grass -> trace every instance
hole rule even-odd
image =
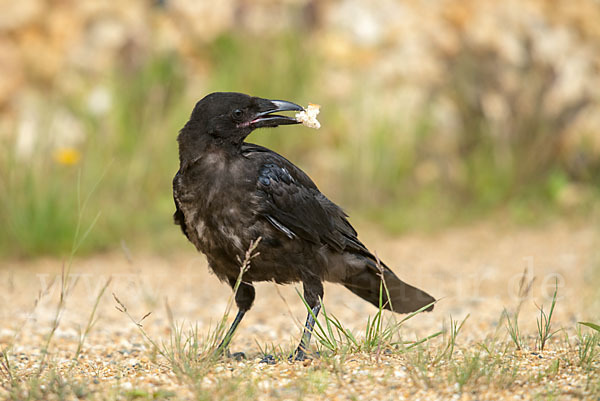
[[[165,307],[170,336],[165,340],[155,340],[143,327],[155,314],[145,313],[136,317],[116,295],[116,306],[141,334],[146,344],[141,353],[150,367],[173,378],[176,385],[172,387],[153,387],[134,381],[133,377],[144,377],[144,371],[105,382],[95,383],[95,377],[101,377],[102,361],[91,359],[86,348],[86,339],[98,325],[98,308],[111,281],[99,287],[86,319],[73,343],[73,351],[66,362],[62,361],[54,338],[67,310],[72,292],[77,282],[68,278],[71,271],[67,262],[62,275],[39,294],[35,307],[54,285],[61,286],[49,331],[40,345],[35,370],[20,368],[20,355],[14,351],[20,336],[18,330],[8,347],[3,347],[0,365],[0,397],[7,399],[121,399],[133,400],[179,398],[234,400],[326,398],[342,392],[350,399],[364,398],[373,392],[409,397],[444,398],[459,396],[479,398],[500,398],[523,390],[542,399],[567,396],[595,398],[600,394],[598,375],[600,348],[599,325],[584,321],[576,327],[576,337],[569,338],[566,333],[574,328],[564,328],[565,336],[554,336],[554,312],[560,305],[556,287],[548,313],[539,306],[537,334],[525,332],[519,327],[519,318],[512,319],[519,342],[514,342],[509,323],[502,324],[509,314],[505,308],[496,328],[490,327],[490,332],[482,342],[462,337],[466,326],[481,324],[469,314],[462,320],[449,319],[442,330],[408,342],[403,335],[404,326],[420,315],[421,311],[398,318],[383,308],[385,282],[381,282],[379,307],[374,315],[366,319],[362,330],[352,331],[322,303],[322,311],[313,334],[313,359],[303,363],[288,363],[287,356],[295,349],[296,343],[277,343],[258,347],[258,352],[245,361],[219,357],[215,351],[226,333],[234,298],[232,294],[222,316],[212,328],[205,329],[175,321],[168,302]],[[525,272],[520,279],[517,304],[512,316],[520,316],[523,303],[528,301],[534,280]],[[239,284],[256,254],[254,243],[240,262]],[[71,242],[74,254],[86,238],[87,228],[82,225],[78,231],[79,238]],[[274,366],[257,364],[261,354],[273,354],[279,362]],[[543,355],[527,350],[544,350]],[[569,386],[565,387],[564,377],[569,378]],[[84,211],[85,197],[80,197]],[[87,372],[82,376],[74,372]]]
[[[540,347],[540,334],[519,329],[520,349],[516,349],[509,333],[502,324],[507,312],[503,313],[496,328],[491,326],[484,340],[479,341],[464,336],[465,328],[471,325],[480,326],[481,322],[469,315],[461,320],[449,319],[443,330],[408,342],[403,333],[406,324],[419,317],[419,311],[399,319],[384,309],[382,295],[376,313],[365,320],[362,329],[351,331],[323,305],[313,336],[313,359],[305,362],[290,363],[287,358],[297,343],[278,343],[257,347],[258,352],[242,362],[214,353],[226,332],[234,299],[232,294],[221,318],[209,329],[175,321],[169,304],[165,302],[166,322],[160,330],[170,329],[167,340],[155,340],[146,330],[146,325],[156,314],[144,313],[137,316],[115,295],[116,306],[144,339],[145,344],[135,358],[148,366],[147,370],[132,370],[129,374],[101,380],[103,366],[110,365],[110,358],[90,351],[86,339],[98,326],[98,308],[111,281],[100,286],[77,338],[73,340],[70,356],[65,362],[57,341],[52,340],[63,321],[54,317],[44,342],[40,343],[37,368],[33,370],[20,367],[22,354],[12,351],[19,346],[20,336],[17,331],[9,347],[3,348],[0,364],[0,398],[17,400],[70,399],[150,400],[154,399],[247,400],[270,399],[320,399],[343,395],[349,399],[373,398],[373,393],[396,398],[503,398],[520,393],[535,394],[538,399],[573,397],[594,399],[599,396],[600,333],[596,324],[587,322],[564,329],[565,336],[546,336],[543,354],[529,351]],[[38,297],[43,298],[53,284],[65,287],[57,295],[56,309],[60,317],[67,312],[72,291],[76,283],[68,279],[69,269],[65,269],[61,278],[51,283]],[[552,333],[555,325],[554,311],[561,306],[556,289],[548,314],[540,310],[537,317],[545,333]],[[518,316],[533,283],[524,273],[521,283],[520,298],[515,312]],[[239,285],[255,254],[252,246],[240,262]],[[275,366],[258,364],[261,354],[274,354],[278,362]],[[171,384],[150,385],[156,376],[156,371],[172,379]],[[576,337],[568,337],[575,328]],[[386,290],[382,282],[380,294]],[[534,319],[535,315],[520,317]]]
[[[579,324],[586,326],[593,329],[594,330],[599,333],[600,333],[600,325],[594,323],[588,322],[579,322]]]
[[[577,337],[579,344],[578,348],[578,352],[579,366],[587,370],[591,370],[593,368],[593,364],[597,359],[598,355],[600,352],[600,334],[596,332],[597,333],[590,334],[588,333],[582,334],[581,330],[577,330]]]
[[[72,280],[71,273],[75,255],[87,238],[94,227],[97,216],[87,228],[83,228],[82,219],[93,190],[82,200],[80,187],[77,185],[77,220],[71,243],[71,248],[68,259],[62,264],[60,283],[60,289],[57,302],[49,331],[40,345],[39,355],[36,363],[37,368],[25,374],[21,372],[14,366],[12,353],[26,322],[32,316],[42,297],[49,293],[56,280],[51,281],[47,288],[40,292],[28,317],[18,329],[9,343],[3,347],[1,351],[0,372],[3,376],[2,386],[6,390],[8,398],[18,400],[26,399],[30,400],[45,399],[53,396],[62,399],[71,397],[84,398],[90,394],[83,382],[70,380],[69,375],[79,364],[79,358],[87,337],[97,321],[96,316],[97,309],[103,295],[110,283],[110,277],[100,289],[96,297],[85,328],[79,332],[77,347],[70,364],[65,372],[61,373],[48,361],[51,352],[50,347],[64,315],[69,297],[78,280]]]
[[[409,349],[414,347],[440,335],[443,332],[438,332],[416,341],[405,343],[398,335],[403,323],[423,312],[435,302],[424,306],[418,310],[409,314],[398,322],[392,315],[385,319],[385,310],[381,302],[382,287],[380,293],[380,305],[377,312],[373,318],[369,317],[366,324],[363,336],[359,336],[344,326],[341,321],[334,316],[328,314],[325,305],[321,302],[323,324],[317,318],[313,334],[320,347],[319,355],[324,356],[344,355],[350,353],[374,353],[378,359],[382,352],[400,348]],[[308,312],[315,317],[313,312],[302,296],[298,293]]]
[[[517,350],[522,350],[522,338],[518,324],[519,314],[524,303],[528,298],[531,292],[535,278],[535,277],[529,278],[527,269],[525,269],[519,281],[519,286],[517,294],[518,298],[518,302],[512,317],[505,307],[501,320],[506,319],[506,327],[511,339],[515,345]]]
[[[580,324],[575,341],[566,336],[546,342],[545,349],[554,355],[547,359],[540,359],[537,354],[515,350],[510,341],[499,337],[497,331],[487,336],[484,341],[475,343],[461,339],[461,332],[468,323],[469,315],[460,321],[450,318],[446,329],[419,340],[407,342],[401,338],[402,325],[422,312],[417,312],[397,321],[380,306],[375,315],[367,319],[363,332],[358,334],[343,326],[340,320],[329,314],[324,306],[314,332],[315,348],[320,353],[305,363],[289,363],[287,357],[297,344],[262,346],[256,358],[240,362],[215,354],[217,347],[225,334],[233,302],[231,297],[223,315],[214,327],[202,332],[195,326],[185,329],[183,323],[176,323],[167,303],[166,311],[171,329],[170,339],[165,342],[156,341],[145,331],[144,322],[152,317],[149,312],[136,319],[121,300],[115,295],[116,306],[132,323],[148,344],[145,352],[152,365],[165,369],[179,381],[179,390],[141,386],[98,386],[91,381],[73,378],[58,368],[55,359],[51,357],[41,370],[32,375],[20,371],[14,366],[15,355],[4,349],[0,371],[1,385],[5,399],[112,399],[143,400],[181,398],[183,388],[187,397],[203,400],[228,399],[256,400],[261,399],[330,397],[332,388],[343,388],[349,399],[359,399],[373,389],[399,395],[404,389],[423,396],[447,398],[457,394],[469,394],[478,397],[501,397],[524,388],[529,392],[533,388],[540,398],[561,397],[567,394],[561,384],[561,377],[579,374],[586,379],[585,387],[574,387],[572,395],[592,397],[600,394],[600,388],[597,378],[600,348],[598,333],[590,326],[591,333],[582,333]],[[81,345],[94,326],[97,303],[106,289],[106,284],[99,291],[75,355],[80,355]],[[256,363],[261,352],[281,356],[275,367]],[[249,250],[241,264],[239,282],[252,261],[253,251]],[[75,357],[70,365],[72,369],[78,366],[80,358]],[[539,342],[530,335],[524,337],[523,342]],[[65,303],[59,307],[64,311]]]
[[[552,322],[551,322],[554,309],[556,304],[556,300],[558,288],[558,284],[556,283],[555,289],[549,313],[547,315],[543,309],[543,305],[539,308],[540,316],[536,320],[537,327],[538,331],[538,342],[539,350],[543,351],[545,346],[547,342],[557,331],[552,331],[551,326]]]
[[[300,378],[287,388],[301,398],[308,396],[324,396],[333,382],[345,383],[354,360],[364,361],[365,366],[374,364],[385,370],[387,366],[402,366],[418,387],[441,390],[448,387],[458,394],[466,392],[477,394],[483,387],[499,392],[519,386],[527,366],[539,364],[536,354],[515,354],[510,349],[510,343],[502,341],[495,333],[476,346],[460,344],[459,335],[469,316],[459,322],[450,317],[447,329],[415,341],[404,341],[401,336],[402,324],[421,313],[428,305],[398,321],[391,314],[387,320],[380,296],[380,307],[374,316],[367,319],[364,334],[360,335],[345,327],[341,321],[329,313],[322,302],[322,315],[316,322],[313,335],[317,352]],[[224,400],[242,395],[242,399],[259,399],[268,388],[264,377],[251,380],[256,362],[248,362],[235,368],[231,360],[214,358],[216,346],[224,334],[231,306],[231,299],[222,319],[209,335],[200,340],[197,328],[184,335],[181,329],[175,330],[170,344],[164,345],[159,353],[167,358],[174,372],[182,373],[198,398],[214,399],[216,393],[208,394],[205,386],[199,386],[221,366],[229,366],[233,374],[217,380],[216,386],[209,386]],[[554,397],[562,394],[559,388],[553,382],[566,366],[577,363],[586,370],[590,381],[597,370],[598,333],[582,335],[579,331],[576,346],[578,361],[572,356],[551,359],[533,374],[526,375],[526,381],[545,385],[544,389],[538,393],[539,397]],[[549,314],[544,313],[541,307],[538,322],[538,337],[535,341],[541,351],[547,348],[552,334],[551,323],[557,297],[555,290]],[[259,355],[274,354],[279,364],[290,365],[286,361],[296,344],[285,346],[273,345],[259,348]],[[519,309],[530,291],[533,281],[527,282],[524,277],[521,281]],[[202,369],[181,369],[176,366],[192,366],[199,363]],[[390,370],[382,383],[393,382]],[[368,383],[380,377],[373,371]],[[572,344],[566,336],[563,341],[569,348]],[[312,312],[299,292],[308,313]],[[250,252],[241,266],[247,266]],[[525,338],[521,338],[519,344],[524,347]],[[212,344],[207,348],[201,348],[200,344]],[[531,360],[518,355],[532,355]],[[386,291],[383,282],[379,292]],[[442,342],[434,342],[443,334]],[[556,344],[556,350],[565,344]],[[277,398],[278,393],[269,392]]]
[[[151,338],[144,328],[142,323],[152,312],[147,313],[139,319],[135,319],[121,300],[113,292],[113,298],[117,304],[116,308],[125,315],[135,325],[146,341],[150,344],[152,349],[166,360],[174,374],[183,382],[189,383],[200,398],[208,396],[199,386],[202,380],[215,366],[217,362],[228,350],[222,348],[219,344],[228,344],[231,339],[227,337],[228,320],[235,301],[235,295],[242,281],[244,273],[250,268],[252,259],[258,255],[256,248],[260,242],[260,237],[251,243],[245,255],[243,260],[239,260],[240,266],[240,272],[237,279],[223,315],[213,329],[209,330],[208,334],[203,337],[196,326],[184,331],[183,324],[179,324],[173,319],[173,315],[167,302],[166,307],[172,334],[168,343],[159,343]]]
[[[439,363],[444,359],[450,360],[452,358],[456,344],[456,340],[459,333],[469,316],[468,314],[460,324],[454,320],[450,316],[450,328],[444,332],[445,336],[447,339],[446,346],[440,350],[440,351],[433,360],[433,365],[437,365]]]

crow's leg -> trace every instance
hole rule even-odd
[[[235,295],[235,300],[239,310],[231,326],[223,339],[217,348],[217,354],[220,355],[227,349],[236,329],[246,313],[251,307],[255,297],[255,289],[251,283],[241,282]],[[245,355],[241,352],[231,354],[227,350],[227,355],[238,359],[245,358]],[[230,284],[233,288],[235,285],[235,280],[230,280]]]
[[[290,359],[301,361],[305,359],[308,349],[316,318],[318,316],[321,306],[320,300],[322,299],[324,292],[322,282],[319,280],[304,281],[304,297],[306,302],[312,310],[308,313],[303,334],[298,347]]]

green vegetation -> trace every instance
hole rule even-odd
[[[393,349],[410,349],[442,334],[442,332],[438,332],[418,341],[405,343],[398,336],[403,323],[424,311],[434,303],[429,304],[414,312],[407,315],[397,322],[392,315],[389,320],[385,321],[385,310],[382,303],[383,288],[380,288],[380,302],[378,311],[372,319],[369,317],[366,324],[364,336],[362,338],[356,335],[350,330],[344,327],[341,321],[334,316],[328,315],[325,305],[321,303],[323,325],[317,318],[310,307],[303,297],[299,294],[308,312],[312,315],[316,322],[314,334],[319,345],[319,355],[324,356],[342,355],[359,352],[374,353],[378,355],[386,350]]]
[[[159,233],[170,222],[171,206],[168,197],[171,177],[177,166],[175,134],[185,118],[185,112],[179,107],[181,83],[175,62],[165,58],[156,60],[126,79],[116,74],[112,86],[114,104],[106,116],[94,116],[82,108],[80,99],[60,99],[60,107],[66,107],[86,122],[85,141],[79,149],[72,149],[80,159],[79,165],[73,164],[74,160],[57,158],[50,144],[40,143],[30,158],[20,158],[12,152],[15,144],[9,143],[0,155],[0,220],[7,222],[0,235],[0,248],[3,253],[19,256],[46,254],[68,255],[78,224],[87,227],[100,215],[93,233],[79,251],[86,252],[116,247],[122,239],[127,243],[143,233]],[[87,208],[79,220],[78,193],[89,193],[95,188],[87,202]],[[59,106],[48,105],[48,113],[52,114]],[[48,133],[39,132],[42,137]]]
[[[527,273],[526,269],[521,276],[519,283],[518,296],[518,302],[515,310],[511,318],[511,316],[505,307],[501,319],[506,319],[506,328],[509,335],[517,350],[521,350],[523,341],[519,327],[518,321],[521,308],[531,292],[534,280],[534,278],[528,279]]]
[[[600,333],[600,325],[589,322],[579,322],[579,324],[586,326],[591,328],[597,332]]]
[[[552,331],[552,318],[553,314],[556,304],[556,298],[558,290],[556,283],[556,285],[549,313],[547,315],[543,309],[543,305],[539,307],[540,317],[536,319],[537,326],[538,330],[538,345],[540,350],[543,351],[546,343],[558,331]]]
[[[319,133],[294,127],[280,127],[276,132],[263,129],[249,139],[274,148],[307,170],[325,192],[356,215],[373,220],[393,231],[436,228],[473,219],[499,211],[517,221],[531,222],[553,213],[590,214],[596,197],[600,163],[590,163],[576,172],[559,153],[558,130],[573,119],[585,105],[585,100],[549,115],[531,109],[513,110],[514,129],[507,135],[497,135],[501,127],[488,119],[477,104],[483,92],[480,82],[491,82],[500,61],[479,64],[476,51],[468,49],[447,61],[449,74],[433,103],[443,96],[459,109],[461,130],[454,146],[440,150],[440,128],[427,109],[409,118],[393,112],[384,113],[360,101],[365,95],[378,99],[364,86],[341,102],[321,89],[320,56],[300,35],[290,33],[269,39],[269,46],[253,46],[254,37],[226,34],[206,44],[197,44],[213,79],[201,85],[188,80],[177,55],[156,53],[141,65],[126,65],[106,74],[105,84],[112,100],[104,115],[88,110],[86,98],[56,94],[45,105],[36,136],[45,139],[60,112],[66,110],[82,123],[83,142],[58,154],[52,144],[39,141],[30,156],[17,155],[14,135],[3,136],[0,154],[0,220],[5,228],[0,231],[0,252],[4,255],[27,257],[45,254],[67,255],[78,222],[78,191],[85,193],[96,187],[81,221],[87,227],[100,214],[95,229],[81,249],[83,253],[132,245],[160,251],[182,243],[172,222],[171,180],[178,166],[176,136],[198,98],[213,90],[235,90],[267,97],[288,99],[303,104],[311,101],[323,104],[322,129]],[[545,67],[527,64],[520,78],[534,82],[522,91],[525,99],[534,100],[544,89],[544,83],[532,80]]]

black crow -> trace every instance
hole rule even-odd
[[[303,336],[293,357],[297,360],[305,359],[314,323],[313,317],[319,313],[324,281],[339,283],[373,305],[379,306],[382,277],[387,288],[383,293],[383,303],[386,309],[401,313],[413,312],[435,302],[430,295],[402,281],[361,243],[343,210],[327,198],[304,172],[282,156],[264,147],[243,141],[256,128],[298,124],[295,118],[273,113],[304,110],[292,102],[258,98],[239,93],[211,93],[195,105],[189,120],[178,135],[180,167],[172,182],[176,209],[174,219],[188,239],[206,256],[210,267],[217,277],[233,287],[240,272],[240,261],[251,242],[261,237],[257,248],[258,256],[253,259],[235,296],[238,313],[219,350],[223,352],[244,315],[252,306],[255,296],[254,281],[273,281],[279,284],[302,282],[305,300],[312,310],[308,315]]]

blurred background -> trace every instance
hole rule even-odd
[[[326,194],[350,212],[354,223],[378,227],[394,234],[443,228],[483,220],[531,225],[558,218],[592,222],[600,215],[600,7],[598,0],[506,0],[417,1],[301,0],[221,0],[217,1],[169,0],[21,0],[0,2],[0,255],[10,258],[68,254],[74,247],[73,238],[84,239],[77,251],[84,254],[123,247],[165,252],[173,246],[189,246],[172,222],[171,180],[178,168],[176,136],[197,101],[211,91],[239,91],[263,97],[321,104],[321,131],[292,127],[256,131],[248,140],[270,146],[306,170]]]

